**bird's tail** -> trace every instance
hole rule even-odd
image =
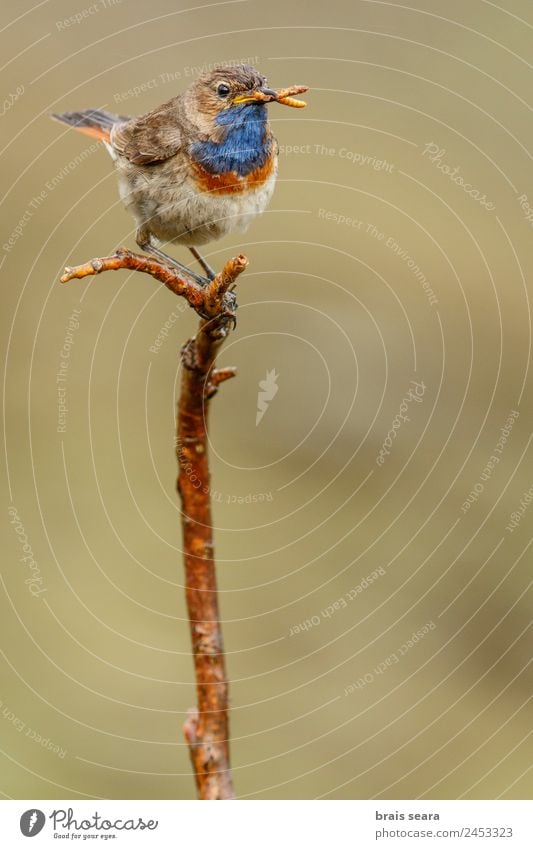
[[[130,119],[125,116],[120,116],[103,110],[93,109],[81,110],[83,111],[59,113],[51,113],[51,117],[74,128],[80,132],[108,143],[109,142],[111,129],[114,124],[124,122]]]

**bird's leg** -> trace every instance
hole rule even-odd
[[[196,248],[192,246],[189,246],[189,249],[195,258],[199,263],[206,273],[207,277],[211,280],[215,279],[216,274],[212,268],[202,256]]]
[[[141,249],[157,257],[165,263],[177,269],[191,278],[200,285],[204,286],[209,284],[210,280],[199,275],[183,264],[168,255],[153,244],[150,238],[146,238],[143,233],[143,237],[137,239],[138,244]]]

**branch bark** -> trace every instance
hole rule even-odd
[[[229,260],[213,281],[203,287],[156,260],[121,248],[111,256],[92,260],[82,265],[65,269],[61,282],[97,274],[108,270],[131,269],[150,274],[176,294],[185,297],[201,318],[197,333],[181,349],[182,378],[177,414],[177,433],[176,452],[179,468],[177,486],[181,500],[186,596],[192,643],[197,694],[197,707],[190,710],[183,730],[190,752],[200,799],[233,799],[234,795],[229,754],[229,712],[228,687],[219,610],[214,555],[209,460],[207,447],[207,427],[209,403],[221,383],[235,375],[234,368],[215,369],[215,362],[218,350],[235,324],[236,298],[233,290],[236,278],[247,267],[247,258],[241,255]]]

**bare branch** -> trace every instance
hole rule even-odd
[[[95,259],[74,268],[66,268],[60,282],[92,276],[109,270],[130,269],[150,274],[177,295],[183,296],[201,317],[198,333],[181,348],[182,379],[177,415],[177,436],[176,451],[179,469],[177,487],[181,499],[186,595],[192,643],[198,706],[189,710],[183,731],[189,747],[200,799],[232,799],[234,795],[229,756],[228,688],[217,592],[211,509],[210,473],[207,446],[207,426],[209,402],[221,383],[235,376],[235,368],[214,368],[218,350],[235,323],[236,299],[233,291],[236,278],[247,266],[247,259],[242,254],[227,261],[222,270],[210,283],[203,287],[153,258],[121,248],[111,256]]]
[[[168,266],[150,256],[135,253],[125,248],[119,248],[115,253],[106,257],[96,258],[76,267],[66,267],[60,279],[61,283],[66,283],[73,279],[79,279],[100,274],[105,271],[126,269],[139,271],[150,275],[161,282],[175,294],[183,296],[201,317],[214,317],[224,308],[224,296],[234,284],[236,278],[246,267],[248,260],[242,255],[228,260],[219,274],[207,285],[203,287],[192,278],[187,278],[169,265]]]

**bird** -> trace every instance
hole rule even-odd
[[[268,87],[266,77],[247,64],[218,65],[200,75],[187,90],[139,117],[117,115],[102,109],[52,113],[51,117],[104,143],[114,162],[121,200],[135,221],[137,246],[205,286],[216,274],[197,248],[233,232],[243,232],[258,214],[265,210],[272,196],[278,171],[278,145],[269,123],[267,104],[274,102],[297,107],[307,105],[291,96],[308,90],[306,86],[295,86],[277,91]],[[207,276],[200,275],[162,250],[167,243],[187,246]]]

